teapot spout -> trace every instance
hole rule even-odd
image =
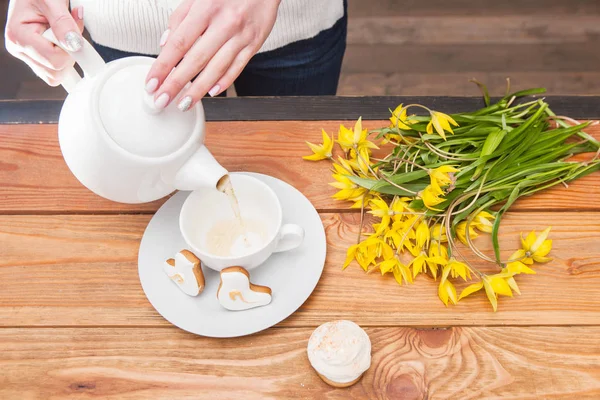
[[[191,156],[175,174],[172,183],[175,188],[179,190],[195,190],[203,188],[208,188],[217,190],[220,181],[228,175],[228,171],[220,165],[206,147],[202,146]]]

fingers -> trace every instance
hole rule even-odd
[[[252,55],[252,51],[248,48],[240,49],[240,45],[234,40],[229,40],[217,53],[210,61],[206,67],[187,90],[183,92],[178,103],[178,108],[182,111],[186,111],[190,108],[205,95],[208,93],[212,96],[215,96],[227,88],[241,72]]]
[[[72,15],[69,12],[66,2],[58,0],[48,0],[40,2],[41,9],[55,35],[62,45],[70,51],[75,52],[79,51],[83,45],[83,39],[80,33],[80,29]]]
[[[179,63],[194,44],[196,40],[206,29],[208,20],[201,11],[204,2],[192,2],[191,7],[186,16],[176,29],[167,31],[168,37],[160,38],[163,46],[159,56],[152,66],[146,78],[147,87],[150,93],[154,92],[156,88],[160,87],[173,68]],[[193,11],[196,6],[198,10]],[[192,11],[196,12],[191,16]],[[200,17],[195,16],[200,14]]]
[[[42,34],[47,28],[46,23],[27,23],[17,20],[10,27],[10,35],[7,35],[6,42],[7,48],[11,54],[25,62],[39,77],[51,86],[56,86],[60,83],[62,74],[61,71],[68,67],[72,66],[74,62],[66,52],[43,37]],[[80,33],[83,28],[83,9],[79,7],[72,10],[71,17],[75,20],[76,28]]]
[[[22,48],[22,51],[32,59],[43,65],[48,69],[57,71],[65,68],[70,67],[74,64],[73,60],[66,52],[43,37],[42,34],[46,29],[44,25],[33,25],[33,32],[27,35],[29,41],[28,45]],[[80,33],[83,29],[83,7],[78,7],[72,10],[71,14],[75,21]]]
[[[174,99],[183,88],[189,82],[202,71],[207,64],[219,50],[228,40],[231,34],[224,29],[218,28],[213,24],[205,33],[192,47],[185,55],[183,59],[177,66],[165,79],[156,96],[157,99],[166,94],[170,100]],[[225,62],[231,63],[233,56]],[[169,100],[165,105],[169,104]]]

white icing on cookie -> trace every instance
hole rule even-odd
[[[191,296],[196,296],[204,289],[204,277],[203,277],[200,265],[200,260],[190,252],[186,250],[183,250],[175,255],[175,259],[170,259],[165,262],[163,266],[163,270],[176,285],[185,293]]]
[[[338,383],[346,383],[354,381],[359,377],[371,366],[371,342],[365,331],[352,321],[342,320],[324,323],[314,331],[309,340],[307,350],[310,363],[317,372],[329,380]]]
[[[221,284],[217,293],[217,297],[221,305],[228,310],[237,311],[263,306],[269,304],[272,299],[270,288],[251,284],[249,278],[248,272],[238,266],[221,270]]]

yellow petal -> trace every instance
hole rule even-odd
[[[495,293],[506,296],[512,297],[512,292],[509,285],[507,283],[503,278],[491,277],[491,285]]]
[[[433,123],[434,122],[430,121],[427,126],[426,128],[426,132],[429,134],[432,134],[433,132]]]
[[[310,161],[318,161],[326,159],[327,157],[320,154],[315,153],[315,154],[307,156],[303,156],[303,159]]]
[[[432,120],[431,120],[435,129],[439,136],[441,136],[445,141],[446,139],[446,137],[443,129],[437,117],[431,116]]]
[[[536,274],[536,272],[532,269],[528,267],[523,263],[519,261],[516,261],[508,263],[506,268],[510,273],[515,274]]]
[[[552,240],[545,240],[534,252],[534,256],[545,256],[551,251],[552,245]]]
[[[530,250],[535,253],[538,249],[547,238],[549,234],[551,227],[548,227],[538,236],[531,246]]]
[[[476,292],[482,289],[483,287],[483,283],[481,280],[480,282],[467,286],[461,293],[458,299],[459,300],[470,295],[471,294]]]
[[[541,256],[533,255],[533,259],[535,262],[544,263],[554,260],[552,258],[546,257]]]
[[[535,232],[533,231],[528,234],[528,235],[524,240],[522,236],[521,235],[522,246],[524,250],[529,251],[534,243],[535,243],[536,237]]]
[[[510,277],[506,279],[507,284],[517,293],[520,295],[521,293],[517,284],[514,278],[512,277]]]
[[[489,278],[485,277],[484,276],[483,282],[484,288],[487,296],[493,308],[494,312],[498,311],[497,310],[497,298],[493,288],[492,287],[490,281],[489,283]]]
[[[343,268],[344,269],[348,266],[355,257],[356,256],[356,252],[358,248],[358,245],[353,245],[349,247],[347,251],[347,255]]]
[[[451,282],[446,280],[441,282],[438,288],[438,294],[440,298],[444,303],[447,306],[449,299],[454,305],[458,302],[456,290],[454,286]]]

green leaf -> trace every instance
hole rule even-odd
[[[405,173],[399,173],[390,176],[386,176],[388,180],[396,184],[402,184],[408,182],[412,182],[425,177],[428,176],[428,172],[419,168],[418,170]],[[384,181],[379,181],[382,183],[387,183]]]
[[[378,185],[372,187],[371,190],[383,194],[402,196],[415,196],[415,192],[416,193],[426,188],[428,184],[413,184],[409,183],[400,185],[406,189],[401,189],[395,186],[384,181],[380,181]]]
[[[347,178],[357,185],[370,190],[374,186],[380,181],[376,180],[358,177],[353,175],[346,175]]]

